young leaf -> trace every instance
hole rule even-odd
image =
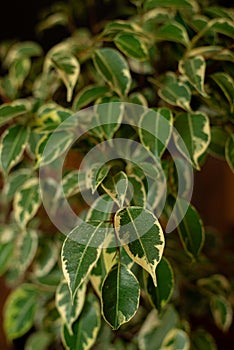
[[[222,296],[218,295],[214,295],[211,299],[210,305],[212,314],[215,322],[218,328],[222,330],[223,332],[227,331],[230,327],[232,323],[233,317],[232,307],[228,300],[227,300]]]
[[[117,93],[121,97],[126,96],[129,91],[131,84],[131,77],[129,69],[127,63],[123,57],[118,51],[111,48],[103,48],[96,51],[93,59],[95,67],[100,74],[106,82],[110,85],[111,89]]]
[[[12,340],[21,336],[25,334],[32,326],[34,321],[34,317],[37,309],[37,300],[38,292],[36,288],[31,284],[23,284],[13,291],[8,298],[5,306],[4,317],[4,328],[8,339]]]
[[[185,250],[191,257],[196,259],[204,243],[204,229],[202,221],[194,207],[191,205],[189,205],[185,215],[182,220],[179,224],[177,228],[181,240]],[[178,211],[183,211],[183,206],[187,207],[187,202],[183,199],[177,200],[178,206]]]
[[[123,245],[125,250],[132,260],[141,266],[147,271],[149,272],[152,277],[155,286],[157,286],[156,273],[156,267],[161,259],[164,247],[164,237],[162,229],[156,217],[150,211],[140,207],[128,207],[119,210],[116,212],[114,220],[115,229],[121,244]]]
[[[99,186],[104,180],[107,176],[109,171],[110,171],[110,166],[107,164],[100,165],[99,163],[96,163],[91,166],[91,168],[87,171],[86,176],[86,184],[87,188],[91,188],[92,189],[92,193],[94,193]]]
[[[188,111],[190,111],[190,107],[191,93],[188,87],[188,86],[181,82],[173,81],[175,82],[169,81],[171,82],[166,82],[162,88],[158,90],[158,95],[169,104],[177,106]]]
[[[61,254],[62,258],[62,264],[63,272],[69,286],[70,291],[73,297],[80,286],[84,282],[99,258],[101,252],[101,248],[99,248],[103,245],[105,238],[107,229],[102,222],[89,224],[89,223],[84,222],[73,230],[65,240],[63,245]]]
[[[84,283],[77,291],[73,301],[72,301],[70,292],[66,281],[61,281],[56,290],[56,295],[55,299],[56,301],[56,306],[67,329],[70,334],[72,335],[72,325],[76,320],[80,314],[82,310],[85,301],[86,291],[86,284]]]
[[[24,186],[17,192],[14,198],[13,205],[15,218],[20,227],[24,228],[27,224],[34,216],[39,208],[41,204],[41,200],[40,195],[38,179],[36,178],[32,178],[27,182],[26,182]]]
[[[210,128],[209,121],[208,117],[204,114],[198,112],[196,113],[182,113],[177,116],[174,125],[183,141],[185,141],[183,145],[177,134],[174,134],[175,141],[176,145],[180,151],[193,165],[196,169],[200,170],[199,160],[200,156],[204,154],[209,144],[210,140]]]
[[[183,44],[184,46],[188,46],[189,42],[189,38],[186,30],[184,26],[183,26],[179,23],[175,21],[171,21],[170,23],[164,25],[156,31],[155,36],[156,40],[159,41],[168,41],[177,42]]]
[[[139,37],[131,33],[120,33],[114,38],[114,42],[118,49],[124,54],[128,57],[135,58],[133,59],[140,60],[146,60],[148,57],[148,51],[147,47],[142,39],[143,38],[139,39]]]
[[[116,263],[112,268],[106,277],[103,283],[102,290],[102,312],[105,319],[110,326],[115,330],[116,330],[123,324],[129,321],[135,314],[138,308],[139,303],[140,291],[139,283],[133,273],[124,265],[120,263]]]
[[[234,81],[232,77],[229,74],[221,72],[218,72],[211,75],[212,80],[213,79],[223,92],[227,99],[230,105],[231,112],[234,112]]]
[[[77,96],[75,97],[73,105],[73,110],[77,111],[95,101],[99,98],[100,98],[104,96],[109,92],[109,88],[105,86],[89,85],[91,86],[87,86],[79,92]]]
[[[234,134],[232,134],[228,139],[226,143],[225,152],[225,156],[228,163],[232,171],[234,172]]]
[[[147,112],[143,114],[140,120],[139,127],[139,133],[140,139],[144,146],[152,152],[156,156],[161,157],[168,144],[172,131],[173,116],[170,110],[163,108],[159,108],[159,109],[152,111]]]
[[[158,265],[156,269],[157,284],[157,288],[153,283],[152,279],[149,274],[146,277],[146,282],[147,292],[151,302],[159,311],[162,309],[169,300],[172,294],[174,285],[174,279],[172,267],[166,258],[162,257],[162,258]]]
[[[76,58],[76,57],[71,54],[63,52],[56,52],[52,54],[53,55],[49,58],[50,60],[50,65],[55,68],[61,78],[67,89],[67,101],[70,102],[72,98],[72,96],[73,90],[77,82],[79,75],[80,71],[80,67],[79,63]]]
[[[171,330],[170,330],[164,339],[162,345],[161,350],[169,350],[174,349],[185,350],[189,350],[190,348],[190,343],[189,338],[185,331],[184,331],[180,329],[173,329]]]
[[[100,311],[99,304],[95,296],[90,293],[86,299],[86,301],[82,313],[78,319],[73,325],[72,330],[72,334],[70,334],[65,324],[62,330],[62,337],[63,343],[66,349],[67,350],[88,350],[92,347],[96,340],[100,326]]]
[[[207,97],[207,95],[204,89],[204,83],[206,64],[205,59],[201,56],[197,56],[195,57],[186,59],[179,62],[179,69],[181,74],[184,74],[189,81],[193,86],[202,96]]]
[[[29,130],[27,127],[20,125],[14,125],[5,131],[2,137],[0,148],[0,164],[2,169],[4,173],[8,173],[12,167],[19,163],[23,155],[28,140],[29,134]]]

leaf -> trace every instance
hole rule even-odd
[[[192,345],[194,350],[218,350],[217,346],[213,337],[211,334],[202,329],[197,329],[192,335]]]
[[[69,102],[71,101],[72,97],[73,90],[77,82],[80,72],[80,66],[75,56],[72,55],[72,54],[59,51],[60,52],[54,52],[49,58],[51,68],[52,67],[55,69],[65,85],[67,89],[67,101]]]
[[[209,21],[206,28],[207,30],[209,29],[213,29],[215,32],[223,34],[232,38],[234,38],[234,26],[233,21],[229,20],[225,18],[216,18],[214,19]]]
[[[26,227],[27,223],[33,218],[39,208],[41,204],[41,200],[40,195],[38,179],[36,178],[31,178],[16,194],[14,198],[13,205],[14,213],[16,222],[18,223],[21,228],[22,228]]]
[[[86,279],[99,258],[101,251],[101,247],[104,242],[107,230],[106,226],[100,221],[97,223],[92,222],[92,224],[85,222],[81,223],[78,227],[73,230],[65,240],[63,245],[61,254],[62,258],[62,266],[64,275],[69,286],[70,291],[73,297],[78,289]]]
[[[189,38],[186,29],[179,23],[175,21],[171,21],[171,22],[164,25],[155,32],[155,39],[158,41],[170,41],[180,43],[187,47],[189,43]]]
[[[228,139],[226,143],[225,151],[225,155],[227,162],[229,165],[232,171],[234,172],[234,134],[232,134]]]
[[[163,108],[159,108],[159,109],[146,112],[142,116],[139,123],[139,133],[140,139],[143,145],[148,149],[156,156],[161,157],[163,153],[166,148],[168,143],[171,136],[172,130],[173,117],[171,111],[168,109]]]
[[[215,60],[229,61],[234,62],[234,57],[233,52],[221,46],[200,46],[202,47],[197,47],[193,49],[189,52],[188,56],[196,56],[201,55],[205,58],[209,58]]]
[[[234,112],[234,82],[233,78],[229,75],[225,73],[221,72],[218,72],[211,75],[212,80],[213,79],[223,92],[227,99],[230,105],[231,112]]]
[[[212,275],[204,278],[200,278],[197,282],[198,287],[202,290],[207,294],[215,295],[218,293],[225,296],[229,295],[231,291],[231,286],[227,278],[223,275],[218,274],[214,274]]]
[[[104,180],[107,176],[110,170],[110,166],[108,164],[104,164],[96,163],[91,166],[91,168],[87,171],[86,176],[86,185],[87,187],[92,189],[92,194],[94,193],[99,186]]]
[[[170,350],[174,349],[183,350],[189,350],[190,348],[190,343],[189,338],[185,331],[184,331],[180,329],[173,329],[171,330],[170,330],[164,339],[162,345],[161,350]]]
[[[27,127],[20,125],[14,125],[6,130],[3,134],[0,147],[0,161],[2,170],[5,174],[9,172],[12,167],[19,163],[22,158],[28,140],[29,134],[29,130]]]
[[[133,22],[121,20],[115,20],[106,24],[103,34],[116,34],[122,32],[129,33],[142,34],[142,29],[140,26]]]
[[[23,84],[25,79],[28,75],[30,71],[31,67],[31,62],[29,58],[27,57],[22,57],[13,62],[11,66],[10,65],[9,76],[15,85],[16,83],[17,88],[21,88]]]
[[[164,7],[187,8],[193,8],[194,6],[194,2],[190,0],[147,0],[146,2],[145,0],[144,7],[145,9],[149,9],[157,7]]]
[[[217,327],[223,331],[223,332],[228,331],[232,323],[233,317],[232,307],[228,300],[226,299],[222,296],[218,295],[214,295],[211,299],[210,304],[211,311],[215,322]]]
[[[202,96],[207,97],[207,95],[204,89],[204,81],[205,75],[206,63],[205,59],[201,56],[197,56],[195,57],[186,59],[179,62],[179,69],[180,73],[185,75],[188,80],[193,86]]]
[[[129,321],[135,314],[138,308],[139,303],[140,291],[139,283],[133,273],[124,265],[120,263],[116,263],[112,268],[106,277],[103,283],[102,290],[102,312],[105,319],[108,324],[115,330],[116,330],[123,324]]]
[[[52,342],[52,339],[51,334],[48,333],[44,331],[37,331],[29,336],[26,342],[25,349],[26,350],[47,350],[49,346]]]
[[[43,52],[41,47],[38,43],[30,41],[25,41],[23,42],[18,42],[11,46],[10,50],[9,50],[4,62],[5,64],[5,61],[8,66],[10,65],[16,60],[23,57],[32,57],[41,56]]]
[[[225,147],[228,137],[228,133],[221,127],[217,126],[213,126],[211,129],[211,140],[209,146],[209,153],[210,153],[214,156],[223,159],[225,159]]]
[[[209,120],[207,116],[199,112],[194,113],[182,113],[177,115],[174,125],[178,132],[178,134],[174,134],[174,137],[176,145],[180,151],[193,165],[197,170],[200,170],[199,159],[204,153],[207,149],[209,145],[210,141],[210,131]]]
[[[76,194],[88,189],[87,185],[86,176],[87,176],[86,172],[82,172],[77,170],[72,170],[65,174],[63,178],[63,189],[65,196],[66,197],[70,197]]]
[[[148,57],[148,49],[144,42],[142,38],[141,39],[137,37],[138,36],[131,33],[120,33],[114,38],[114,42],[117,47],[122,53],[128,57],[135,58],[133,59],[140,60],[146,60]]]
[[[7,182],[4,189],[4,193],[7,199],[8,200],[12,200],[15,194],[29,179],[32,175],[32,171],[31,169],[23,168],[25,169],[20,169],[13,172],[9,175]]]
[[[124,58],[117,50],[110,48],[103,48],[96,51],[93,58],[93,61],[96,69],[100,74],[105,81],[110,85],[111,89],[117,93],[121,97],[126,96],[129,91],[131,84],[131,77],[128,65]]]
[[[109,88],[105,86],[104,86],[91,85],[87,86],[79,92],[77,96],[75,97],[73,105],[73,110],[77,111],[79,110],[100,98],[104,96],[109,92]]]
[[[79,318],[75,323],[72,328],[73,334],[71,335],[65,325],[62,330],[62,340],[64,345],[67,350],[88,350],[92,347],[96,340],[100,326],[100,311],[98,302],[95,296],[91,294],[89,294],[86,300],[83,311]]]
[[[157,310],[152,310],[148,315],[140,330],[138,338],[139,348],[141,350],[151,350],[160,349],[163,341],[168,332],[176,327],[178,323],[178,314],[172,306],[170,306],[162,310],[161,314],[158,314]]]
[[[107,249],[103,249],[101,254],[96,264],[92,270],[90,277],[90,281],[96,293],[101,300],[101,290],[103,282],[107,272],[106,269],[106,267],[104,259],[104,251]]]
[[[37,301],[38,292],[36,288],[32,284],[28,284],[24,283],[12,292],[8,298],[5,306],[4,317],[4,328],[8,339],[11,340],[18,338],[25,334],[32,326],[34,321],[34,317],[38,306]]]
[[[86,292],[86,284],[81,285],[81,286],[77,291],[75,297],[74,295],[74,300],[71,299],[71,296],[68,285],[67,285],[66,281],[61,281],[56,290],[56,297],[55,295],[56,306],[59,312],[63,322],[65,325],[69,333],[72,335],[73,331],[72,330],[72,326],[73,324],[77,319],[81,312],[82,311],[85,300]]]
[[[190,111],[190,107],[191,93],[188,87],[188,86],[181,82],[173,81],[175,82],[169,81],[171,82],[166,83],[162,88],[158,90],[158,95],[169,104],[177,106],[188,111]]]
[[[202,221],[194,207],[192,205],[188,205],[187,201],[181,198],[179,200],[177,197],[177,205],[178,203],[177,212],[179,218],[182,213],[186,212],[182,220],[177,227],[178,232],[182,243],[185,250],[191,257],[196,259],[200,252],[204,243],[205,236],[204,235],[204,229]],[[187,208],[188,207],[187,211],[184,210],[183,207]]]
[[[140,207],[127,207],[117,211],[115,215],[114,222],[116,233],[120,241],[130,258],[145,269],[152,277],[155,286],[157,285],[156,276],[156,267],[161,259],[164,247],[164,237],[162,229],[156,217],[150,211]]]
[[[16,261],[18,265],[14,267],[21,273],[25,272],[26,270],[30,265],[35,256],[37,250],[38,242],[38,237],[36,231],[32,230],[33,229],[29,229],[27,230],[23,230],[19,235],[17,241],[17,250],[15,256]]]
[[[170,264],[166,258],[162,257],[162,258],[158,265],[156,269],[157,287],[153,284],[152,278],[148,275],[147,274],[146,281],[147,292],[152,305],[154,306],[160,311],[167,303],[169,301],[173,291],[174,285],[174,277],[172,268]]]
[[[136,175],[130,172],[131,175],[128,175],[128,185],[125,202],[129,204],[128,205],[144,207],[146,207],[146,203],[147,199],[146,192],[144,185],[141,179]]]
[[[15,117],[19,116],[27,112],[27,109],[25,104],[14,104],[14,102],[10,103],[2,104],[0,107],[0,126],[3,125],[14,118]]]
[[[11,226],[1,226],[0,229],[0,276],[4,274],[4,273],[8,268],[12,261],[14,254],[15,242],[16,230]]]
[[[106,181],[102,184],[102,187],[109,196],[117,203],[120,208],[123,207],[125,199],[128,186],[128,179],[126,174],[122,171],[118,173],[113,177],[108,177]]]
[[[40,243],[38,248],[36,257],[33,264],[33,275],[37,277],[42,277],[50,273],[50,272],[57,262],[58,252],[56,245],[52,242],[46,239],[43,241],[38,242]]]

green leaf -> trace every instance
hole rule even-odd
[[[218,293],[225,296],[225,295],[229,295],[231,291],[231,286],[228,280],[225,276],[219,274],[215,274],[204,278],[202,278],[197,281],[198,287],[206,293],[215,295],[216,294]]]
[[[157,287],[153,284],[152,278],[148,274],[146,278],[146,283],[147,291],[149,298],[153,306],[155,306],[159,311],[166,305],[170,298],[172,294],[174,286],[174,277],[172,268],[170,264],[166,258],[162,257],[162,258],[158,265],[156,269]]]
[[[187,8],[193,8],[194,4],[194,2],[190,0],[147,0],[146,2],[145,0],[144,7],[145,9],[149,9],[157,7],[164,7]]]
[[[178,323],[178,315],[172,306],[170,306],[162,310],[161,314],[158,314],[157,310],[152,310],[148,315],[139,333],[138,341],[140,350],[150,350],[161,349],[162,343],[168,332],[176,327]]]
[[[110,85],[111,89],[117,93],[121,97],[126,96],[129,91],[131,84],[131,77],[128,65],[124,58],[118,51],[111,48],[104,48],[102,49],[96,50],[93,59],[94,64],[96,69],[100,74],[105,81]]]
[[[95,296],[91,294],[89,294],[86,300],[83,311],[78,320],[74,324],[72,328],[73,334],[70,334],[66,326],[64,324],[62,331],[62,338],[64,346],[68,350],[88,350],[92,347],[96,340],[100,326],[100,311],[99,304]]]
[[[131,175],[128,175],[128,186],[125,200],[128,205],[144,207],[146,207],[146,198],[147,200],[146,191],[144,185],[141,179],[136,175],[130,172]]]
[[[164,25],[155,32],[155,39],[158,41],[170,41],[180,43],[187,47],[189,43],[189,38],[186,29],[179,23],[175,21],[171,21],[171,22]]]
[[[192,335],[192,345],[194,350],[218,350],[217,346],[214,339],[211,334],[202,329],[197,329]]]
[[[96,264],[92,270],[90,277],[90,281],[96,293],[101,300],[101,290],[103,282],[107,272],[106,267],[106,265],[104,259],[104,251],[106,251],[106,249],[103,249],[101,254]]]
[[[5,131],[2,137],[0,148],[0,161],[2,170],[5,174],[9,172],[12,167],[19,163],[22,158],[28,140],[29,134],[29,130],[27,127],[20,125],[14,125]]]
[[[204,153],[207,149],[209,145],[210,141],[210,128],[209,121],[208,117],[204,114],[198,112],[196,113],[182,113],[177,115],[174,125],[178,132],[182,140],[175,134],[174,135],[176,145],[180,151],[193,165],[197,170],[200,170],[199,159]],[[183,139],[184,145],[182,142]]]
[[[229,165],[232,171],[234,172],[234,134],[232,134],[228,139],[226,143],[225,151],[225,155],[227,162]]]
[[[202,47],[197,47],[193,49],[189,52],[188,56],[198,56],[202,55],[203,57],[207,59],[209,58],[215,60],[229,61],[234,62],[234,54],[229,50],[221,46],[200,46]]]
[[[170,330],[164,339],[162,345],[161,350],[170,350],[174,349],[183,350],[189,350],[190,348],[190,343],[188,335],[183,330],[179,329],[174,329]]]
[[[70,197],[86,189],[88,189],[86,178],[87,175],[86,172],[76,171],[78,170],[74,170],[65,174],[65,175],[63,178],[63,189],[65,196],[66,197]]]
[[[38,242],[38,237],[36,231],[32,230],[33,229],[29,229],[27,230],[23,230],[19,235],[17,241],[17,250],[15,256],[17,263],[16,269],[21,273],[25,272],[26,270],[30,265],[35,256],[37,250]]]
[[[11,65],[12,63],[20,58],[25,57],[32,57],[41,56],[43,52],[41,46],[35,42],[29,41],[26,41],[22,42],[18,42],[11,46],[10,50],[9,50],[7,55],[5,59],[6,64]]]
[[[38,248],[36,257],[33,264],[33,275],[37,277],[42,277],[49,274],[52,269],[56,263],[57,262],[58,254],[58,250],[55,244],[48,240],[46,239],[43,241],[38,242],[40,243]]]
[[[52,339],[51,334],[48,333],[44,331],[39,331],[30,335],[26,341],[25,350],[47,350],[49,346],[52,342]]]
[[[211,140],[209,146],[209,153],[210,153],[214,156],[223,159],[225,159],[225,147],[228,137],[228,133],[221,127],[217,126],[213,126],[212,128],[211,126]]]
[[[75,97],[73,105],[73,110],[77,111],[79,110],[100,98],[104,96],[109,92],[109,88],[105,86],[104,86],[91,85],[87,86],[79,92],[77,96]]]
[[[14,102],[10,103],[2,104],[0,107],[0,126],[6,123],[11,120],[15,117],[19,116],[23,114],[28,111],[27,110],[26,105],[22,103],[23,104],[14,104]]]
[[[121,20],[114,20],[116,21],[112,21],[106,24],[104,31],[104,34],[116,34],[121,32],[138,34],[142,34],[142,29],[140,26],[133,22]]]
[[[105,191],[117,204],[120,208],[123,207],[125,199],[128,186],[128,179],[126,174],[122,171],[118,173],[113,177],[108,177],[106,181],[102,184],[102,187]]]
[[[4,328],[8,339],[11,340],[18,338],[26,333],[32,326],[34,321],[34,317],[37,309],[37,300],[38,292],[34,285],[28,284],[23,284],[13,291],[8,298],[5,306],[4,317]]]
[[[77,82],[80,72],[80,65],[75,56],[72,55],[72,54],[59,51],[60,52],[55,52],[49,57],[49,61],[50,61],[49,67],[53,67],[55,69],[65,85],[67,89],[67,101],[70,102],[72,98],[72,96],[73,90]]]
[[[140,120],[139,127],[139,133],[140,139],[143,145],[148,149],[156,156],[161,157],[163,153],[166,148],[171,136],[172,130],[173,117],[171,111],[168,109],[162,108],[153,111],[149,111],[143,114]]]
[[[163,87],[158,90],[158,95],[169,104],[180,107],[185,110],[190,111],[190,107],[191,93],[187,85],[181,82],[173,81],[175,82],[169,81],[165,83]]]
[[[182,220],[177,227],[178,232],[182,243],[185,250],[192,258],[197,258],[204,243],[204,229],[202,221],[194,207],[192,205],[188,205],[187,201],[181,198],[182,199],[177,199],[178,208],[177,208],[179,216],[181,212],[185,212],[183,207],[188,208],[185,215]]]
[[[25,79],[28,75],[30,71],[31,67],[31,62],[29,58],[27,57],[22,57],[13,62],[11,66],[10,65],[9,75],[14,84],[16,84],[17,88],[21,88]]]
[[[32,178],[32,170],[30,169],[24,168],[26,169],[20,169],[13,172],[9,175],[7,182],[4,189],[4,193],[7,199],[8,200],[12,200],[16,192],[28,181],[31,176]]]
[[[102,290],[102,312],[105,319],[110,326],[115,330],[119,328],[123,324],[129,321],[135,314],[138,308],[139,303],[140,291],[139,283],[134,275],[125,265],[119,263],[114,265],[106,277],[103,283]]]
[[[15,242],[16,230],[11,226],[3,226],[1,227],[0,228],[0,277],[7,270],[13,259],[15,246]]]
[[[229,20],[225,18],[216,18],[208,22],[206,29],[213,29],[215,32],[223,34],[232,38],[234,38],[234,26],[233,21]]]
[[[69,286],[70,291],[73,297],[77,290],[86,279],[99,258],[101,251],[101,247],[104,242],[107,230],[106,225],[99,221],[97,224],[93,222],[92,224],[84,222],[74,229],[65,240],[62,249],[62,266],[64,275]]]
[[[202,96],[207,97],[207,95],[204,89],[204,81],[205,75],[206,63],[205,59],[201,56],[197,56],[195,57],[186,59],[179,62],[179,69],[180,73],[185,75],[188,80],[193,86]]]
[[[120,33],[114,38],[114,42],[117,47],[122,53],[128,57],[135,58],[133,59],[140,60],[146,60],[148,57],[148,49],[144,42],[142,38],[141,39],[135,35],[131,33]]]
[[[218,295],[214,295],[211,299],[210,305],[212,314],[215,322],[218,328],[222,330],[223,332],[228,331],[232,323],[233,317],[232,307],[228,300],[226,299],[222,296]]]
[[[41,204],[41,200],[40,195],[38,179],[36,178],[31,178],[16,194],[14,198],[13,205],[15,218],[20,227],[24,228],[27,224],[34,216],[39,208]]]
[[[234,81],[232,77],[229,74],[221,72],[219,72],[212,74],[211,77],[221,89],[226,97],[230,105],[231,112],[234,112]]]
[[[81,285],[81,286],[77,291],[75,297],[74,295],[74,300],[71,299],[71,296],[68,285],[67,285],[66,281],[61,281],[56,290],[56,296],[55,298],[56,302],[56,306],[59,312],[63,322],[65,325],[70,334],[72,335],[72,326],[82,311],[85,300],[86,292],[86,284]]]
[[[125,250],[132,260],[144,268],[152,277],[155,286],[157,285],[156,274],[156,267],[161,259],[164,247],[164,237],[162,229],[156,217],[150,211],[140,207],[127,207],[117,211],[114,219],[115,229],[121,244],[123,245]]]
[[[92,189],[92,193],[94,193],[99,186],[104,180],[107,176],[109,171],[110,171],[110,166],[107,164],[103,164],[103,165],[99,163],[96,163],[91,166],[91,168],[87,171],[86,176],[86,185],[87,187]]]

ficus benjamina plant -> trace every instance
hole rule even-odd
[[[35,41],[9,41],[0,43],[0,52],[2,75],[0,82],[0,124],[1,130],[0,153],[1,180],[0,273],[11,290],[4,307],[4,330],[9,343],[27,350],[65,349],[74,350],[102,349],[155,350],[218,350],[213,329],[227,332],[232,324],[233,296],[231,286],[233,281],[218,269],[210,250],[218,249],[213,231],[205,227],[198,212],[190,202],[191,197],[184,196],[192,186],[194,173],[202,170],[208,155],[224,159],[234,173],[234,86],[233,82],[234,62],[233,44],[234,32],[234,9],[221,7],[211,1],[193,0],[144,0],[116,1],[111,19],[97,22],[94,26],[79,27],[79,17],[92,6],[73,1],[57,4],[43,12],[36,29],[39,37],[49,35],[51,28],[64,27],[69,35],[47,49]],[[76,226],[63,210],[65,201],[79,219]],[[93,149],[97,150],[83,169],[81,165]],[[167,229],[175,207],[174,225]],[[64,233],[59,223],[72,227]],[[61,181],[57,182],[55,174],[61,174]],[[197,323],[196,319],[209,321]],[[112,156],[106,154],[108,148]]]

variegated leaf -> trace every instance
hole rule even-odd
[[[21,57],[12,63],[10,67],[9,74],[10,77],[13,82],[17,87],[17,88],[21,88],[23,84],[25,79],[29,73],[31,66],[31,60],[27,57]]]
[[[16,228],[12,226],[8,225],[9,226],[1,226],[0,229],[0,276],[6,271],[12,262],[14,254],[15,244],[15,240],[17,232]]]
[[[18,238],[16,244],[16,251],[15,256],[17,263],[16,269],[21,273],[25,272],[27,268],[28,268],[35,256],[37,250],[38,244],[38,237],[36,231],[35,231],[31,229],[26,229],[28,230],[23,230],[18,236]]]
[[[66,281],[61,281],[56,290],[56,295],[55,299],[56,303],[56,306],[67,329],[70,334],[72,335],[73,331],[72,330],[72,326],[73,324],[77,319],[81,312],[82,311],[85,300],[86,294],[86,283],[82,284],[80,288],[79,287],[72,301],[72,298]]]
[[[114,38],[114,42],[117,47],[122,53],[128,57],[130,57],[139,60],[146,60],[148,57],[148,49],[143,40],[136,35],[131,33],[124,33],[124,32],[119,34]]]
[[[157,7],[169,7],[169,8],[173,7],[178,8],[194,8],[194,5],[196,8],[194,1],[186,0],[146,0],[144,6],[147,9],[149,9]]]
[[[119,210],[116,212],[114,221],[115,229],[121,244],[123,245],[125,250],[132,260],[144,268],[152,277],[155,286],[157,286],[156,273],[156,267],[160,261],[164,250],[164,237],[162,229],[156,217],[150,211],[140,207],[128,207]]]
[[[87,171],[86,176],[86,184],[87,188],[91,188],[92,189],[92,193],[94,193],[99,186],[104,180],[107,176],[109,171],[110,171],[110,166],[107,164],[101,164],[101,168],[99,163],[95,163],[97,164],[92,164],[91,168]]]
[[[168,41],[177,42],[183,44],[184,46],[188,46],[189,42],[189,38],[186,30],[184,26],[183,26],[179,23],[175,21],[171,21],[170,23],[164,25],[155,32],[155,37],[157,41]]]
[[[202,96],[207,97],[207,95],[204,89],[204,81],[205,75],[206,63],[205,59],[201,56],[197,56],[192,58],[188,58],[179,62],[179,69],[181,74],[185,75],[188,80],[193,86]]]
[[[82,172],[75,170],[74,170],[65,174],[63,178],[63,184],[62,182],[64,194],[66,197],[70,197],[89,188],[86,180],[86,176],[87,176],[86,172]]]
[[[185,110],[190,111],[191,109],[190,107],[191,93],[187,85],[181,82],[173,81],[169,81],[165,83],[163,87],[158,90],[158,95],[169,104],[180,107]]]
[[[103,283],[102,290],[102,312],[105,319],[110,326],[115,330],[119,328],[123,324],[129,321],[135,314],[137,310],[139,305],[140,289],[139,284],[136,278],[132,272],[124,265],[120,263],[116,263],[109,272],[105,279]]]
[[[123,207],[125,199],[128,186],[128,180],[127,175],[123,172],[121,171],[113,177],[108,177],[106,181],[102,184],[102,187],[109,196],[117,203],[120,208]]]
[[[38,291],[34,285],[30,284],[23,284],[13,291],[8,298],[5,306],[4,317],[4,328],[8,339],[11,340],[18,338],[26,333],[32,326],[34,321],[34,317],[37,309],[37,301]]]
[[[73,297],[77,290],[86,279],[97,262],[101,253],[101,247],[105,241],[107,230],[107,225],[105,225],[100,221],[96,223],[95,222],[89,223],[85,222],[81,224],[71,232],[64,242],[62,249],[62,266],[64,275],[69,286],[70,291]]]
[[[209,145],[210,141],[210,128],[209,121],[208,117],[204,114],[198,112],[196,113],[182,113],[177,116],[174,125],[180,135],[174,134],[174,137],[176,145],[180,151],[193,165],[196,169],[200,170],[199,159],[204,153],[207,149]]]
[[[70,334],[66,326],[63,327],[62,332],[62,337],[63,343],[66,349],[67,350],[88,350],[92,347],[96,340],[101,323],[100,318],[100,309],[98,301],[94,295],[90,294],[86,297],[86,301],[82,313],[78,319],[73,325],[72,330],[73,334]]]
[[[211,75],[212,80],[213,79],[223,92],[227,99],[230,105],[230,108],[231,112],[234,112],[234,81],[232,77],[228,74],[223,72],[218,72]]]
[[[25,346],[25,350],[47,350],[49,346],[52,342],[52,338],[51,334],[44,331],[37,331],[29,336],[27,339]]]
[[[20,190],[23,185],[28,181],[31,176],[32,178],[32,170],[30,169],[25,168],[23,169],[17,170],[13,172],[9,175],[8,180],[5,186],[4,191],[4,195],[6,196],[7,200],[12,200],[16,192]]]
[[[147,203],[147,197],[145,187],[142,180],[136,175],[130,172],[130,175],[128,175],[128,187],[127,189],[125,201],[126,201],[127,205],[136,206],[142,207],[145,208]]]
[[[104,96],[109,92],[109,88],[105,86],[92,85],[88,85],[90,86],[87,86],[79,92],[77,96],[75,97],[73,105],[73,110],[77,111],[95,101],[99,98],[100,98]]]
[[[22,158],[28,140],[29,134],[29,128],[25,126],[19,125],[14,125],[6,130],[3,135],[1,140],[0,149],[0,164],[3,172],[6,174],[10,171],[10,169],[20,162]]]
[[[228,139],[226,143],[225,150],[225,156],[228,163],[232,171],[234,172],[234,134],[232,134]]]
[[[162,345],[160,349],[163,350],[172,350],[176,349],[183,350],[189,350],[190,348],[190,343],[189,338],[186,332],[180,329],[173,329],[171,330],[170,330],[164,339]]]
[[[173,117],[170,109],[160,108],[156,110],[149,111],[143,114],[140,120],[139,131],[140,138],[145,147],[151,151],[155,156],[161,157],[168,144],[172,131]]]
[[[232,307],[229,301],[222,296],[218,295],[214,295],[211,299],[210,305],[212,314],[215,322],[218,328],[225,332],[229,329],[232,323],[233,319],[233,314]]]
[[[10,103],[2,104],[0,107],[0,126],[6,123],[11,120],[15,117],[19,116],[27,112],[27,108],[26,108],[25,104],[14,104],[14,102]]]
[[[39,242],[39,246],[38,248],[36,257],[34,262],[33,263],[33,275],[37,277],[42,277],[50,273],[50,272],[55,265],[57,261],[58,257],[58,249],[54,243],[48,240],[44,240]]]
[[[228,136],[228,132],[223,128],[219,126],[215,126],[211,127],[211,140],[210,142],[208,151],[214,156],[223,159],[225,159],[225,147],[227,142]]]
[[[24,228],[27,224],[34,216],[39,208],[41,204],[41,200],[40,195],[38,179],[36,178],[32,178],[17,192],[16,192],[13,203],[13,206],[15,218],[20,227]]]
[[[218,350],[217,346],[213,337],[211,334],[202,329],[197,329],[192,335],[192,345],[194,350]]]
[[[111,89],[117,93],[121,97],[126,96],[129,91],[131,84],[131,77],[128,65],[124,58],[118,51],[111,48],[103,48],[96,51],[93,59],[95,67],[105,81],[110,85]]]

